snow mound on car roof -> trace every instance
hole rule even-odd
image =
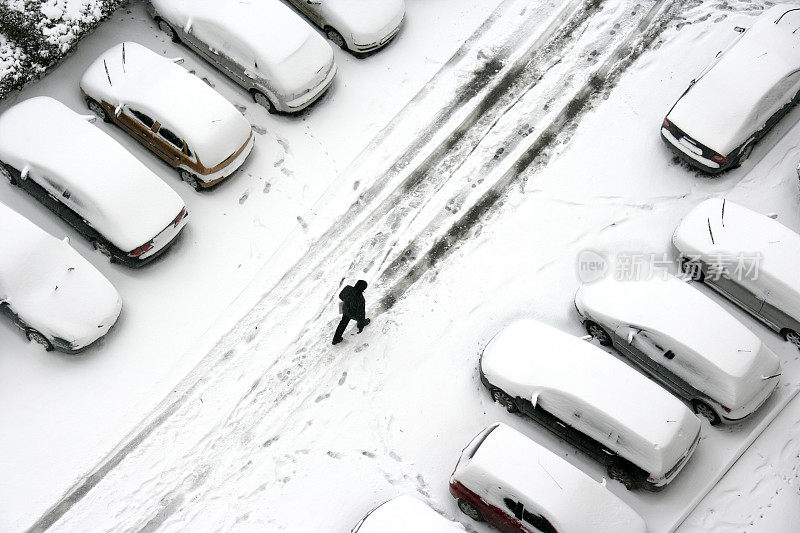
[[[88,94],[116,106],[127,105],[150,116],[185,140],[206,167],[214,167],[230,156],[246,142],[251,132],[250,124],[232,104],[197,77],[168,59],[135,42],[125,42],[112,47],[95,60],[85,72],[81,80],[81,86]]]
[[[456,533],[465,531],[462,525],[448,520],[439,514],[417,498],[409,494],[404,494],[382,504],[372,511],[354,532],[361,533],[406,533],[410,531],[417,533]]]
[[[778,17],[797,6],[778,5],[764,12],[733,46],[724,53],[715,65],[706,72],[676,104],[667,117],[692,138],[723,155],[727,155],[744,142],[757,130],[761,129],[768,118],[784,104],[776,99],[772,108],[763,103],[766,96],[777,87],[783,87],[783,93],[788,93],[791,85],[795,92],[800,89],[800,77],[796,76],[789,81],[788,76],[800,69],[800,33],[794,33],[798,26],[795,17],[789,17],[776,24]]]
[[[79,213],[97,230],[121,250],[128,252],[147,242],[167,227],[180,212],[184,204],[175,192],[111,137],[63,104],[49,97],[41,96],[26,100],[12,107],[0,115],[0,159],[20,170],[29,167],[31,175],[56,177],[82,206],[83,212]]]
[[[686,454],[700,429],[700,422],[682,402],[637,371],[594,345],[535,320],[524,319],[507,326],[490,341],[483,353],[480,366],[490,382],[538,404],[547,411],[601,442],[611,441],[617,453],[654,475],[664,474]]]
[[[493,505],[507,511],[503,498],[523,498],[526,509],[546,517],[559,533],[643,533],[647,530],[644,521],[636,512],[600,484],[558,456],[509,426],[500,423],[488,434],[470,460],[463,456],[455,475],[456,479]]]

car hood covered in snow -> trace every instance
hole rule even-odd
[[[37,177],[45,176],[61,183],[82,206],[79,214],[107,239],[123,251],[130,251],[149,241],[168,226],[183,208],[184,203],[175,192],[111,137],[63,104],[49,97],[35,97],[15,105],[0,115],[0,159],[20,170],[29,169],[30,175]]]
[[[483,352],[481,368],[488,380],[508,393],[529,400],[604,444],[615,434],[613,448],[621,455],[654,475],[666,473],[687,453],[699,431],[700,421],[682,402],[634,369],[594,345],[535,320],[519,320],[505,328],[492,339]],[[593,429],[603,427],[602,435]],[[579,418],[575,416],[576,411],[584,414]],[[587,419],[593,420],[591,426],[586,424]]]
[[[97,100],[102,100],[114,106],[129,106],[150,116],[185,139],[204,166],[211,168],[218,165],[246,143],[251,133],[250,123],[233,105],[201,80],[170,60],[137,43],[125,42],[112,47],[95,60],[85,72],[81,80],[81,89]]]
[[[508,511],[503,499],[511,495],[524,499],[525,508],[546,518],[559,533],[646,533],[645,522],[637,513],[603,486],[555,454],[509,426],[497,424],[480,443],[471,443],[462,455],[453,477],[493,506]],[[477,449],[470,458],[469,454],[476,444]],[[485,430],[477,439],[484,438]]]
[[[732,47],[725,52],[711,68],[701,75],[669,113],[667,118],[690,137],[723,155],[727,155],[746,141],[755,132],[763,127],[767,119],[787,102],[779,98],[767,99],[771,92],[794,95],[800,88],[800,76],[787,77],[800,69],[800,33],[796,33],[800,17],[797,13],[788,13],[777,25],[775,21],[782,15],[797,6],[777,5],[763,13]]]
[[[796,320],[800,320],[800,278],[797,271],[800,260],[800,236],[779,222],[728,200],[716,198],[703,201],[683,218],[673,235],[673,243],[679,252],[688,257],[698,259],[710,264],[720,263],[720,259],[729,259],[721,264],[724,273],[746,288],[757,297],[771,303]],[[757,270],[740,276],[735,270],[738,265],[735,259],[742,256],[757,260]]]
[[[0,226],[3,230],[0,240],[0,299],[6,301],[21,320],[48,336],[63,339],[77,349],[85,347],[104,335],[116,321],[122,306],[120,295],[108,280],[64,241],[51,236],[17,213],[0,203]]]
[[[687,379],[691,385],[723,404],[732,407],[746,405],[764,389],[762,377],[775,375],[779,370],[779,359],[757,336],[712,299],[688,284],[670,275],[639,281],[620,281],[610,278],[581,287],[576,295],[576,305],[589,316],[606,324],[633,326],[657,337],[662,348],[674,351],[683,363],[692,367],[692,379]]]
[[[265,77],[283,93],[292,95],[321,82],[333,66],[333,51],[326,41],[287,6],[276,0],[266,1],[241,2],[237,0],[152,0],[152,4],[161,16],[185,31],[196,34],[198,38],[229,55],[240,64]]]

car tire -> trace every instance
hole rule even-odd
[[[260,105],[267,109],[268,113],[272,114],[276,114],[277,110],[274,104],[265,94],[260,91],[253,89],[251,93],[255,102]]]
[[[197,191],[201,191],[202,187],[199,180],[197,176],[188,171],[184,169],[180,169],[179,173],[181,180],[185,182]]]
[[[177,33],[174,29],[169,23],[159,17],[156,21],[160,30],[168,36],[172,42],[176,43],[180,43],[181,41]]]
[[[613,344],[612,339],[610,335],[603,327],[596,323],[592,321],[586,321],[585,326],[586,330],[593,338],[597,339],[599,343],[603,346],[610,346]]]
[[[794,330],[790,329],[786,329],[782,331],[782,335],[785,340],[795,345],[800,350],[800,333]]]
[[[693,263],[690,258],[686,257],[682,257],[680,260],[680,265],[681,271],[687,274],[692,281],[704,282],[704,274],[701,266],[697,263]]]
[[[104,107],[98,102],[92,98],[88,97],[86,99],[86,103],[90,111],[95,115],[106,123],[110,123],[111,119]]]
[[[41,333],[34,329],[30,328],[25,330],[26,337],[29,341],[34,342],[40,345],[47,351],[53,351],[53,347],[49,340]]]
[[[517,413],[519,410],[516,405],[512,397],[501,390],[496,388],[490,390],[490,393],[494,402],[498,403],[502,406],[506,408],[509,413]]]
[[[348,50],[347,44],[345,40],[341,34],[335,29],[329,26],[326,26],[324,31],[325,31],[327,38],[331,41],[337,46],[343,50]]]
[[[607,471],[610,478],[623,484],[627,490],[633,490],[638,488],[638,484],[632,474],[623,467],[616,465],[609,466]]]
[[[11,171],[6,165],[0,162],[0,174],[12,185],[16,185],[17,183],[15,178]]]
[[[481,512],[473,505],[465,500],[459,498],[457,501],[459,509],[467,516],[472,519],[478,522],[484,522],[485,520]]]
[[[699,416],[706,419],[713,426],[719,425],[722,422],[718,414],[711,406],[704,402],[699,400],[693,400],[692,405],[693,411]]]
[[[104,256],[108,258],[111,263],[115,263],[115,259],[113,255],[107,245],[99,241],[96,240],[91,242],[94,249],[98,251]]]

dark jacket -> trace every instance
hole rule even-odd
[[[339,298],[343,301],[342,310],[342,314],[347,317],[356,320],[365,318],[365,300],[363,292],[367,284],[360,281],[354,286],[346,285],[339,294]]]

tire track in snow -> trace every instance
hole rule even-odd
[[[128,442],[123,444],[114,455],[82,483],[77,486],[31,529],[39,531],[54,523],[97,484],[133,450],[160,428],[166,420],[178,415],[178,423],[187,415],[178,413],[184,403],[204,386],[211,386],[212,382],[231,367],[237,370],[243,363],[237,359],[244,356],[226,348],[240,344],[241,338],[251,333],[252,329],[269,317],[275,323],[281,323],[281,317],[290,315],[309,301],[309,294],[330,292],[330,288],[319,280],[319,267],[332,265],[326,263],[336,250],[338,244],[357,235],[363,238],[374,229],[374,217],[355,226],[358,231],[347,233],[337,230],[329,238],[336,244],[322,243],[320,248],[332,250],[320,258],[313,249],[310,255],[311,267],[299,267],[302,278],[296,281],[293,275],[287,280],[291,285],[269,293],[251,316],[232,332],[233,338],[225,339],[211,355],[211,359],[192,376],[195,380],[155,415],[151,421]],[[314,400],[320,392],[315,387],[301,386],[304,379],[314,369],[323,374],[328,362],[322,358],[308,358],[311,349],[318,341],[317,335],[307,334],[289,338],[292,348],[284,352],[278,360],[268,365],[260,377],[243,391],[238,402],[229,409],[226,419],[216,425],[214,430],[226,429],[225,435],[210,433],[201,439],[198,454],[228,444],[240,437],[242,419],[253,422],[252,412],[258,412],[266,404],[272,405],[272,410],[284,413],[283,423],[272,423],[265,427],[252,428],[251,433],[279,434],[282,427],[291,423],[292,406]],[[463,237],[472,225],[472,221],[477,221],[497,200],[506,186],[535,159],[535,155],[528,160],[519,158],[514,164],[511,171],[507,172],[449,229],[446,234],[447,239]],[[538,154],[555,140],[559,131],[571,120],[575,119],[586,106],[592,94],[606,86],[606,82],[599,83],[600,78],[593,78],[592,83],[576,96],[554,122],[538,136],[533,151]],[[433,168],[431,163],[442,159],[442,154],[447,154],[465,135],[457,129],[449,142],[439,144],[417,169],[408,175],[402,188],[394,190],[395,195],[384,199],[377,211],[394,206],[400,198],[412,197],[413,185],[421,183],[426,175],[421,169]],[[446,249],[441,249],[441,241],[437,241],[425,257],[429,259],[427,263],[416,263],[411,271],[415,276],[404,275],[400,284],[395,283],[390,294],[393,303],[422,273],[422,268],[428,269],[444,256],[443,251],[451,247],[452,242],[448,242]],[[186,483],[167,480],[163,482],[160,478],[153,481],[156,486],[143,487],[144,493],[173,494]],[[490,89],[480,102],[486,108],[480,113],[468,118],[466,123],[475,123],[493,108],[491,104],[498,98],[498,92]],[[354,205],[346,216],[349,221],[358,218],[370,198],[362,195],[360,202]],[[571,18],[574,24],[571,29],[558,25],[553,35],[577,29],[588,18],[584,9],[581,16]],[[171,504],[166,507],[159,505],[153,516],[162,524],[175,509]],[[631,53],[627,65],[623,59],[609,63],[620,72],[639,55]],[[317,329],[324,309],[308,320],[309,329]],[[135,507],[143,503],[142,499],[152,501],[151,494],[139,494],[140,499],[134,498],[131,504]],[[292,295],[291,291],[307,281],[311,281],[312,287],[305,287],[301,295]],[[193,450],[178,463],[197,464]],[[504,89],[519,89],[508,75],[500,80],[509,83]],[[580,3],[581,8],[597,9],[601,2]],[[398,169],[405,168],[409,161],[408,156],[394,163]],[[549,47],[549,52],[554,58],[563,48]],[[243,445],[241,456],[248,457],[253,450]],[[288,397],[293,397],[292,405],[278,408]],[[138,527],[154,523],[146,519]],[[337,368],[334,372],[338,378],[341,370]],[[177,495],[166,501],[181,497],[179,490]],[[384,307],[389,308],[388,300],[384,300]],[[512,77],[518,79],[520,70]],[[373,190],[375,197],[381,191]],[[304,272],[311,272],[310,276],[304,276]],[[181,470],[184,465],[180,464],[176,467]],[[609,76],[615,69],[609,68]]]

